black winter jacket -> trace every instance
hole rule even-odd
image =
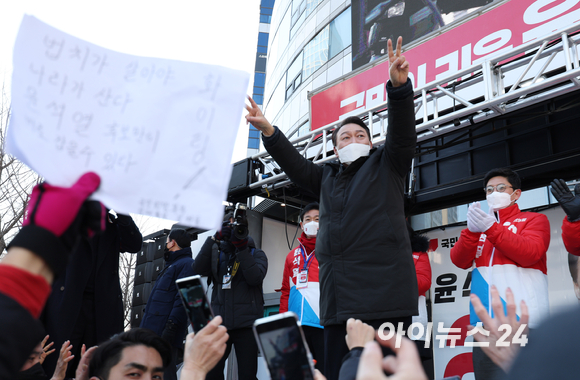
[[[174,329],[167,336],[173,346],[179,348],[183,348],[183,341],[187,333],[188,321],[185,309],[178,292],[175,282],[178,279],[188,277],[195,274],[192,268],[194,261],[192,257],[192,252],[190,246],[177,251],[173,251],[166,255],[165,262],[165,267],[158,277],[147,301],[140,327],[147,328],[162,336],[169,321],[171,321],[170,329]]]
[[[0,293],[0,379],[14,379],[29,357],[35,346],[39,344],[45,335],[42,324],[36,319],[23,307],[13,299],[4,294]]]
[[[255,247],[251,239],[246,249],[235,253],[234,248],[230,243],[221,242],[220,246],[209,236],[195,260],[194,269],[198,274],[210,277],[214,285],[211,298],[211,304],[214,314],[222,316],[224,325],[228,330],[251,327],[256,319],[263,317],[264,307],[262,284],[267,272],[268,262],[266,255],[262,250]],[[233,264],[236,259],[240,261],[239,268],[232,280],[231,289],[222,289],[223,276],[228,272],[228,266]]]
[[[370,320],[417,315],[418,294],[416,276],[404,213],[404,184],[415,150],[416,138],[412,84],[409,79],[405,85],[394,89],[388,81],[388,131],[385,143],[368,156],[360,158],[348,166],[332,163],[319,166],[304,158],[277,128],[273,136],[263,137],[264,146],[293,182],[315,194],[320,194],[320,222],[315,252],[319,263],[321,325],[326,326],[342,323],[352,317],[364,320]]]

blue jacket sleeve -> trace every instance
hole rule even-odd
[[[182,302],[178,291],[175,292],[173,307],[168,319],[168,321],[171,321],[179,326],[186,325],[187,321],[187,316]],[[194,275],[194,271],[191,264],[193,264],[188,260],[183,260],[183,264],[178,267],[174,275],[173,280],[174,281],[181,278],[189,277]]]

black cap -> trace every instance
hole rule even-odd
[[[177,244],[180,248],[184,248],[192,246],[191,245],[191,238],[190,236],[185,229],[180,228],[176,228],[171,230],[169,234],[169,239],[171,240],[175,240]]]

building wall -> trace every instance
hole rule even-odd
[[[266,84],[264,98],[264,114],[272,124],[276,125],[288,136],[309,131],[309,108],[308,93],[351,71],[351,57],[350,53],[351,35],[350,0],[278,0],[275,5],[270,32],[270,45],[268,55]]]
[[[270,31],[270,26],[275,0],[262,0],[260,4],[260,19],[255,69],[252,96],[258,105],[262,106],[263,102],[266,73],[267,59]],[[254,126],[250,125],[249,127],[248,150],[247,155],[250,156],[258,152],[260,145],[260,136],[259,132]]]

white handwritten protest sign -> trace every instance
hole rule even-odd
[[[249,78],[247,73],[216,66],[128,55],[105,49],[62,32],[30,16],[24,16],[14,48],[14,70],[12,82],[12,112],[8,133],[8,150],[54,185],[69,186],[85,172],[94,171],[101,176],[102,184],[93,197],[119,212],[131,212],[175,220],[188,225],[211,229],[219,226],[223,212],[222,202],[226,197],[231,171],[230,163]]]

